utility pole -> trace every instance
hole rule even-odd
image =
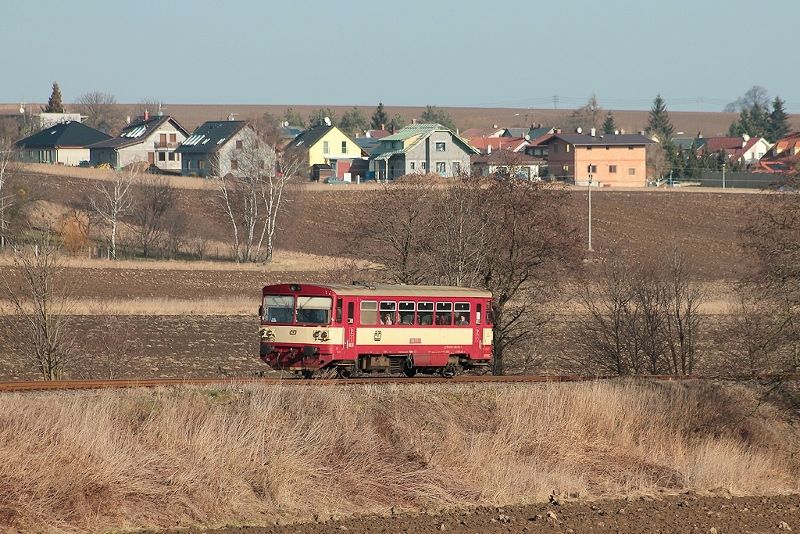
[[[725,189],[726,187],[726,179],[725,181],[726,175],[726,164],[727,163],[723,162],[722,167],[722,188]]]
[[[558,109],[559,96],[557,95],[553,95],[553,99],[554,109]]]
[[[588,192],[588,251],[593,253],[592,242],[592,180],[592,175],[591,171],[592,167],[590,163],[589,167]]]

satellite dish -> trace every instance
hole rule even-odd
[[[331,120],[328,116],[324,117],[324,122],[326,126],[331,126]]]
[[[582,129],[583,128],[579,127],[577,128],[576,129],[576,133],[580,134],[582,133]]]
[[[530,141],[531,139],[530,134],[526,134],[524,137],[524,138],[526,141]]]
[[[126,124],[130,124],[131,120],[131,118],[128,114],[128,116],[126,116]]]
[[[283,121],[282,126],[284,127],[288,127],[289,125],[289,121]]]
[[[19,113],[22,114],[24,114],[25,113],[25,109],[23,105],[21,105],[19,109]]]

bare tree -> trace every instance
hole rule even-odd
[[[8,194],[6,185],[16,169],[16,156],[17,152],[11,138],[6,136],[0,137],[0,248],[5,248],[7,239],[7,234],[9,222],[7,214],[12,205],[14,196],[13,194]]]
[[[142,252],[144,257],[149,257],[153,248],[157,247],[168,234],[171,224],[175,222],[174,217],[170,218],[177,207],[178,192],[166,176],[143,174],[135,179],[135,189],[132,195],[131,215],[130,219],[137,243]]]
[[[75,338],[70,326],[71,320],[69,302],[71,291],[70,283],[64,273],[65,267],[54,237],[47,228],[30,244],[17,251],[12,269],[1,271],[7,294],[15,312],[11,333],[22,350],[26,359],[45,380],[56,380],[62,377],[64,369],[73,353]]]
[[[214,178],[218,186],[218,206],[230,223],[231,233],[231,246],[235,262],[272,261],[279,215],[286,202],[286,185],[293,179],[298,167],[295,162],[276,155],[275,148],[262,139],[253,129],[245,138],[241,148],[229,155],[229,162],[217,162]],[[230,165],[230,173],[222,170],[226,163]]]
[[[88,201],[92,209],[110,228],[110,254],[112,258],[117,259],[117,240],[118,230],[122,217],[130,212],[133,205],[133,196],[131,192],[132,185],[138,178],[140,173],[137,165],[133,164],[124,169],[113,171],[113,178],[108,181],[96,181],[95,186],[95,192],[89,196]]]
[[[367,202],[373,209],[366,211],[356,222],[355,230],[352,234],[354,243],[353,250],[364,248],[370,250],[370,257],[383,266],[384,273],[390,282],[406,284],[417,284],[429,281],[433,276],[430,263],[432,233],[436,225],[434,199],[439,193],[425,177],[411,177],[383,185],[382,189],[369,194]],[[443,216],[439,222],[445,221]]]
[[[676,246],[672,252],[669,260],[665,290],[669,312],[666,316],[665,325],[666,335],[670,356],[670,370],[672,374],[681,375],[692,374],[697,361],[697,342],[700,330],[701,320],[699,309],[705,297],[698,284],[693,281],[684,257]]]
[[[115,132],[119,129],[123,122],[122,112],[117,103],[116,97],[110,94],[98,91],[91,91],[83,94],[79,96],[76,102],[79,111],[87,117],[86,122],[87,124],[107,133],[111,133]]]
[[[781,314],[775,314],[776,303],[755,288],[745,286],[740,289],[736,306],[731,315],[732,324],[724,329],[724,338],[718,341],[727,348],[726,371],[738,374],[742,372],[753,375],[766,372],[779,372],[786,369],[781,357],[785,352],[782,348],[785,342]]]

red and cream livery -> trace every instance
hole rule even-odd
[[[278,284],[264,287],[261,310],[260,347],[261,359],[275,369],[296,371],[308,376],[319,370],[332,369],[344,376],[357,372],[379,372],[404,373],[410,377],[417,373],[452,373],[458,370],[489,366],[492,354],[491,293],[485,291],[447,286]]]

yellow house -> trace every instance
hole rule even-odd
[[[354,160],[360,160],[365,154],[355,141],[335,126],[319,125],[305,131],[287,145],[285,155],[287,159],[299,158],[302,162],[299,169],[300,175],[304,172],[313,180],[319,180],[321,175],[330,174],[335,177],[340,178],[348,172]]]

